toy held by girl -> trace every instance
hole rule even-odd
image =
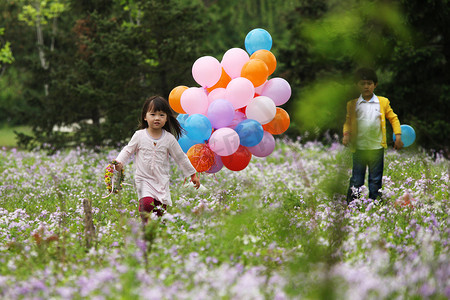
[[[172,204],[169,185],[170,179],[170,169],[169,156],[173,158],[181,170],[185,177],[190,177],[192,182],[197,190],[200,186],[200,182],[195,169],[186,155],[182,150],[177,140],[181,135],[182,129],[178,121],[174,116],[167,100],[160,96],[152,96],[146,100],[143,106],[140,122],[140,129],[135,132],[127,146],[124,147],[115,160],[117,161],[116,168],[119,172],[130,158],[132,154],[135,154],[135,185],[137,190],[139,201],[139,211],[143,222],[147,223],[150,214],[154,212],[159,216],[163,215],[166,208]]]

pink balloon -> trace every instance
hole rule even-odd
[[[247,79],[242,77],[237,77],[239,78],[232,79],[227,86],[226,90],[225,99],[231,102],[236,110],[240,108],[245,107],[253,99],[255,90],[253,85],[251,81]]]
[[[206,94],[203,88],[191,87],[184,91],[180,99],[180,103],[183,109],[186,113],[190,115],[195,114],[201,114],[206,115],[207,110],[209,102]]]
[[[242,121],[246,119],[247,119],[246,115],[240,111],[235,111],[235,113],[234,117],[232,121],[228,126],[228,127],[233,129]]]
[[[275,147],[275,140],[273,136],[273,135],[266,131],[264,131],[263,139],[262,139],[260,143],[255,146],[251,147],[247,147],[252,154],[258,157],[265,157],[271,154],[273,151]]]
[[[217,99],[210,104],[207,112],[207,116],[210,121],[213,128],[220,128],[228,126],[232,121],[235,115],[235,111],[232,104],[228,101],[224,99]]]
[[[277,107],[287,102],[291,96],[291,88],[289,83],[285,79],[277,77],[271,79],[266,82],[262,91],[261,96],[266,96],[272,99]]]
[[[264,96],[258,96],[253,99],[246,107],[246,115],[248,119],[253,119],[257,121],[262,124],[266,124],[273,120],[276,114],[276,106],[274,102],[271,98]]]
[[[261,95],[261,94],[263,90],[265,85],[268,81],[267,81],[261,85],[257,87],[255,87],[255,93],[259,95]]]
[[[250,59],[248,53],[244,50],[240,48],[232,48],[225,52],[225,53],[222,59],[221,64],[227,74],[233,79],[239,77],[240,77],[242,67],[243,67],[246,62]]]
[[[211,174],[216,173],[222,169],[223,165],[223,163],[220,156],[214,153],[215,161],[213,165],[210,169],[205,172]]]
[[[228,128],[220,128],[213,132],[209,140],[209,145],[210,149],[218,155],[223,156],[228,156],[236,152],[240,145],[240,141],[238,133],[232,129]]]
[[[220,99],[225,99],[226,89],[224,88],[215,88],[215,89],[211,91],[208,95],[208,99],[210,104],[215,100]]]
[[[197,59],[194,63],[192,69],[192,74],[195,81],[200,85],[207,88],[215,85],[219,80],[222,74],[222,67],[219,61],[215,58],[211,56],[204,56]]]

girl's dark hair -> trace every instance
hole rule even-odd
[[[373,69],[362,67],[363,68],[359,68],[355,73],[354,81],[357,83],[361,80],[372,80],[376,85],[378,81],[378,79],[376,73]]]
[[[157,96],[152,96],[147,99],[144,103],[142,110],[141,117],[139,124],[139,129],[144,129],[148,127],[148,124],[145,119],[147,112],[152,111],[156,112],[161,111],[167,114],[167,121],[163,128],[167,131],[171,133],[178,139],[182,136],[183,130],[180,124],[176,118],[167,100],[161,96],[155,95]]]

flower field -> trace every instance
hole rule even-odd
[[[183,184],[184,179],[174,165],[171,188],[174,204],[162,219],[154,219],[145,228],[140,224],[137,196],[133,187],[133,164],[126,165],[124,189],[119,193],[106,198],[107,192],[103,178],[106,166],[117,154],[119,149],[101,152],[79,149],[48,155],[42,152],[24,152],[13,149],[0,151],[0,299],[406,299],[450,299],[450,275],[449,162],[439,157],[432,159],[424,153],[407,150],[386,152],[383,186],[384,204],[367,199],[367,191],[363,190],[362,198],[346,206],[345,197],[351,166],[351,154],[338,143],[326,147],[319,143],[279,140],[275,151],[266,158],[253,157],[249,166],[239,173],[223,169],[214,175],[200,174],[203,189],[198,190]]]

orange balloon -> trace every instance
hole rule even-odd
[[[197,172],[204,172],[208,170],[214,165],[215,161],[215,156],[213,151],[205,144],[197,144],[193,146],[188,150],[187,155],[192,165],[193,165]]]
[[[269,71],[268,75],[270,75],[275,71],[277,63],[276,58],[270,50],[260,49],[262,50],[258,50],[251,55],[249,59],[259,59],[263,61],[267,66]]]
[[[253,83],[254,87],[257,87],[265,83],[269,75],[269,71],[267,66],[263,60],[259,59],[251,59],[247,62],[246,62],[242,68],[241,73],[241,77],[247,78],[248,79]]]
[[[226,88],[228,84],[231,80],[231,77],[227,74],[223,68],[222,69],[222,73],[220,78],[218,82],[213,86],[209,88],[207,88],[208,93],[217,88]]]
[[[178,86],[173,89],[172,90],[169,95],[169,103],[173,110],[178,113],[181,114],[186,114],[180,103],[181,96],[186,89],[187,91],[188,87],[186,86]]]
[[[288,128],[290,124],[290,118],[288,113],[283,109],[277,106],[276,110],[276,114],[273,120],[268,123],[263,125],[263,129],[268,132],[274,135],[278,135],[284,133]]]

